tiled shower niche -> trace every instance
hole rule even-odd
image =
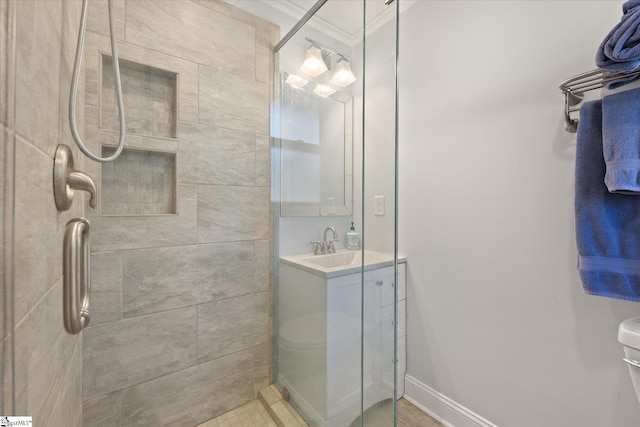
[[[175,153],[171,153],[125,149],[115,161],[102,164],[101,181],[101,215],[143,215],[176,214],[176,158]],[[103,156],[111,156],[115,151],[114,147],[103,147],[102,152]]]
[[[161,143],[176,139],[177,101],[177,74],[146,65],[120,59],[119,63],[121,76],[127,139],[127,147],[115,161],[102,164],[101,179],[101,204],[100,211],[102,215],[147,215],[176,214],[176,154],[164,151]],[[112,57],[102,54],[102,78],[100,98],[100,127],[103,133],[117,138],[120,126],[115,91],[115,80]],[[110,146],[102,146],[103,157],[115,153],[115,148]],[[129,145],[132,140],[139,140],[144,144],[144,148]]]
[[[119,63],[125,112],[126,133],[166,138],[176,138],[176,74],[156,68],[120,59]],[[119,131],[119,121],[115,90],[115,79],[112,58],[103,54],[102,61],[101,112],[101,126],[102,130]]]

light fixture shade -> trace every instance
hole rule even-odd
[[[308,82],[309,81],[299,76],[291,74],[289,74],[286,80],[287,83],[291,86],[297,88],[301,88],[305,86]]]
[[[319,96],[326,97],[330,96],[336,92],[336,90],[328,86],[320,84],[317,84],[313,92],[317,95]]]
[[[300,69],[304,73],[314,77],[318,76],[324,72],[328,69],[322,57],[322,53],[320,48],[313,46],[311,46],[307,51],[306,57]]]
[[[349,61],[343,58],[337,61],[336,70],[330,81],[331,83],[342,87],[346,87],[356,81],[356,78],[353,73],[351,69]]]

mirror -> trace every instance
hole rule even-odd
[[[327,97],[317,95],[312,92],[315,84],[311,83],[302,88],[295,88],[286,83],[287,73],[281,73],[282,102],[281,107],[281,216],[329,216],[352,215],[352,193],[353,175],[352,158],[353,142],[352,129],[353,101],[349,94],[337,92]]]

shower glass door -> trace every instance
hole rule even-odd
[[[395,426],[396,382],[402,387],[403,375],[396,375],[398,320],[398,273],[403,267],[397,263],[396,244],[396,59],[397,2],[387,6],[383,0],[351,1],[328,0],[315,3],[317,9],[307,21],[302,20],[294,35],[286,35],[276,48],[276,86],[271,128],[274,141],[272,155],[275,245],[274,272],[273,381],[285,398],[310,426]]]
[[[126,139],[123,153],[113,162],[99,163],[87,159],[74,145],[67,113],[82,1],[4,0],[0,2],[0,130],[2,134],[3,286],[0,290],[0,353],[3,366],[0,415],[33,416],[33,426],[197,426],[255,400],[258,391],[271,385],[271,301],[270,272],[271,234],[269,114],[273,43],[279,30],[275,24],[250,16],[225,1],[137,0],[113,1],[126,121]],[[77,103],[79,133],[91,152],[109,156],[119,140],[119,120],[106,0],[90,2]],[[63,325],[63,242],[67,221],[83,217],[90,221],[91,320],[80,334],[69,335]],[[52,181],[54,157],[59,143],[68,145],[74,157],[74,169],[90,176],[98,189],[94,208],[83,191],[77,191],[71,208],[60,212],[55,204]]]

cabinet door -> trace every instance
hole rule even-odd
[[[384,268],[370,272],[377,288],[379,303],[379,307],[385,307],[393,304],[395,295],[395,281],[393,275],[393,267],[386,267]]]
[[[335,415],[334,411],[345,406],[350,397],[359,395],[360,385],[360,370],[361,348],[360,344],[361,324],[361,296],[362,283],[360,274],[355,274],[329,279],[327,283],[327,307],[326,311],[327,321],[326,329],[327,339],[326,358],[327,368],[326,372],[327,378],[326,397],[328,416]],[[365,300],[365,306],[370,303]],[[347,411],[352,408],[343,408]]]
[[[395,284],[393,267],[387,267],[380,269],[366,272],[367,283],[374,303],[370,308],[365,307],[370,317],[369,325],[370,331],[370,338],[369,347],[373,357],[373,364],[367,367],[377,390],[375,394],[387,398],[393,396],[394,327],[395,327],[394,310]]]

